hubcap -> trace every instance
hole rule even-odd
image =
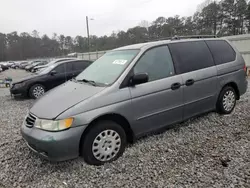
[[[233,109],[235,102],[235,96],[233,91],[228,91],[224,94],[223,99],[223,106],[226,111],[231,111]]]
[[[92,146],[92,151],[95,158],[101,161],[108,161],[115,157],[119,151],[121,146],[121,140],[120,136],[116,131],[112,130],[106,130],[97,135],[97,136],[94,140]]]
[[[34,94],[35,98],[38,98],[42,96],[43,94],[44,96],[45,91],[43,87],[39,86],[36,86],[33,91],[33,96]]]

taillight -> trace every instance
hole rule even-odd
[[[247,72],[247,68],[245,64],[243,68],[245,72]]]

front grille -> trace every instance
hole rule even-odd
[[[27,115],[25,122],[26,120],[26,126],[31,128],[32,127],[34,126],[36,119],[37,118],[33,115],[29,113],[28,117]]]

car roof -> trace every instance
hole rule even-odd
[[[79,60],[76,58],[59,58],[57,59],[51,60],[56,62],[58,61],[69,60]]]
[[[150,48],[156,46],[167,44],[173,43],[186,42],[196,41],[213,40],[224,40],[226,39],[216,38],[203,38],[199,39],[182,39],[166,40],[162,40],[150,42],[135,44],[122,47],[117,48],[112,50],[112,51],[121,50],[128,50],[141,49],[145,49]]]
[[[77,62],[82,61],[85,62],[83,61],[89,62],[93,62],[90,60],[85,60],[77,59],[73,59],[71,60],[67,60],[56,63],[56,65],[65,64],[63,63]]]

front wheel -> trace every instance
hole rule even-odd
[[[118,124],[114,122],[110,121],[100,121],[95,124],[86,134],[81,145],[81,154],[83,157],[86,163],[93,165],[101,165],[105,163],[110,162],[115,160],[122,155],[125,149],[126,143],[127,143],[126,136],[124,129]]]
[[[43,85],[39,84],[36,84],[32,86],[29,91],[29,96],[34,99],[40,98],[40,97],[44,95],[45,91],[45,87]]]
[[[217,111],[222,114],[230,114],[233,110],[235,108],[236,102],[236,93],[233,87],[229,86],[225,86],[227,87],[223,88],[219,96],[217,103]]]

